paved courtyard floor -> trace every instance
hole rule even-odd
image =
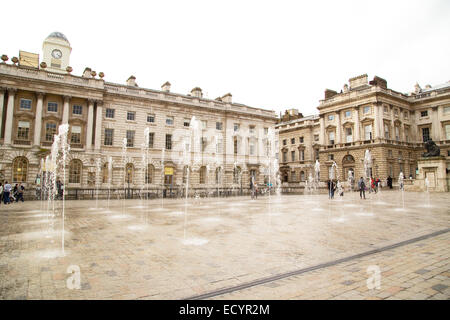
[[[249,197],[200,199],[178,200],[116,200],[66,201],[64,224],[62,218],[62,201],[55,202],[55,209],[46,202],[36,201],[0,206],[0,299],[172,299],[195,298],[220,299],[450,299],[450,193],[433,194],[391,191],[383,191],[377,194],[367,194],[367,200],[360,200],[357,193],[348,193],[341,199],[329,200],[326,195],[303,195],[265,196],[251,201]]]

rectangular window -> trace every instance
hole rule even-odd
[[[283,161],[284,163],[287,162],[287,151],[284,151],[283,154]]]
[[[127,113],[127,120],[130,121],[134,121],[135,119],[135,112],[129,111]]]
[[[449,114],[450,112],[450,106],[446,106],[446,108],[445,106],[443,110],[444,114]]]
[[[352,134],[352,128],[346,128],[345,133],[346,131],[346,142],[349,143],[353,141]]]
[[[106,109],[105,117],[107,118],[111,118],[111,119],[115,117],[115,109],[107,108]]]
[[[134,141],[135,131],[133,130],[127,130],[126,133],[127,143],[127,147],[134,147]]]
[[[50,112],[57,112],[58,110],[58,104],[55,102],[48,102],[48,106],[47,111]]]
[[[287,140],[285,139],[283,139],[283,144],[284,146],[287,145]]]
[[[369,106],[365,106],[363,109],[363,113],[365,114],[369,114],[371,110],[371,107]]]
[[[429,140],[430,136],[429,128],[428,127],[426,128],[422,128],[422,132],[423,142],[425,142]]]
[[[186,119],[186,117],[183,122],[183,126],[185,127],[189,127],[190,125],[190,119]]]
[[[329,115],[328,118],[329,121],[333,121],[334,119],[334,115]]]
[[[403,156],[402,151],[398,151],[398,157],[399,159],[403,159]]]
[[[250,125],[249,128],[249,132],[250,134],[254,134],[255,132],[255,126],[254,125]]]
[[[147,122],[150,123],[154,123],[155,121],[155,115],[153,114],[148,114],[147,117]]]
[[[334,154],[329,154],[328,156],[328,160],[331,160],[329,161],[334,160]]]
[[[392,150],[388,150],[388,158],[392,158],[393,157],[393,153]]]
[[[249,154],[252,156],[256,155],[255,154],[255,144],[254,142],[250,142],[249,147]]]
[[[386,106],[383,107],[383,112],[387,114],[388,112],[388,107]]]
[[[408,142],[409,142],[409,127],[405,127],[404,129],[405,135],[405,141]]]
[[[304,137],[300,137],[299,139],[299,143],[304,143]]]
[[[345,118],[350,118],[352,114],[353,113],[349,110],[348,110],[346,111],[345,112]]]
[[[406,112],[404,112],[404,119],[408,119],[409,118],[409,114],[406,110]]]
[[[238,153],[238,143],[237,138],[234,138],[233,145],[234,150],[234,154],[237,155]]]
[[[450,124],[446,124],[445,126],[445,130],[446,140],[450,140]]]
[[[73,105],[73,106],[72,110],[73,114],[78,115],[82,115],[82,106],[78,105]]]
[[[32,100],[28,99],[20,99],[20,109],[25,110],[31,110],[31,108]]]
[[[149,143],[148,147],[150,148],[153,148],[154,146],[154,134],[155,133],[151,132],[149,134]]]
[[[174,123],[174,117],[170,116],[167,116],[166,119],[166,125],[168,125],[172,126]]]
[[[267,135],[268,133],[268,129],[266,126],[264,129],[264,135]]]
[[[202,125],[202,129],[207,129],[207,120],[201,120]]]
[[[421,117],[427,117],[428,116],[428,112],[426,109],[425,111],[421,111]]]
[[[104,134],[104,145],[107,146],[112,146],[113,144],[113,139],[114,129],[112,129],[106,128]]]
[[[397,108],[395,108],[394,111],[394,115],[397,116],[398,116],[399,112]]]
[[[330,131],[328,135],[329,139],[329,144],[331,144],[331,145],[335,143],[335,135],[334,131],[331,131],[331,133]]]
[[[295,144],[295,138],[291,138],[291,144]]]
[[[170,134],[166,134],[165,142],[165,146],[166,150],[171,150],[172,148],[172,135]]]
[[[400,139],[400,130],[398,126],[395,126],[395,137],[396,141],[399,141]]]
[[[372,125],[366,125],[364,126],[365,140],[372,140]]]
[[[71,126],[71,137],[70,139],[71,143],[76,144],[80,144],[81,142],[81,127],[79,126]]]
[[[223,126],[222,122],[216,122],[216,130],[222,130]]]
[[[200,140],[201,147],[201,151],[204,152],[206,151],[207,143],[207,138],[205,137],[201,137]]]
[[[56,133],[56,123],[46,123],[46,128],[45,141],[48,142],[53,142],[54,140],[54,136]]]
[[[300,150],[299,153],[299,159],[300,161],[304,161],[304,150]]]
[[[29,138],[30,122],[26,121],[19,121],[18,124],[17,139],[20,140],[28,140]]]
[[[291,161],[295,161],[295,151],[291,151]]]
[[[222,138],[219,138],[216,145],[216,153],[219,154],[222,152],[223,142]]]
[[[389,129],[389,125],[388,124],[384,124],[384,127],[385,139],[390,139]]]
[[[237,123],[235,123],[234,126],[234,132],[238,132],[239,131],[240,125]]]

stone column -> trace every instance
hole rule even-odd
[[[1,88],[0,86],[0,138],[3,129],[2,125],[3,123],[2,119],[3,119],[4,99],[5,88]]]
[[[13,120],[14,110],[14,104],[15,94],[17,90],[13,88],[8,88],[8,97],[6,120],[5,128],[4,143],[6,145],[10,145],[11,143],[12,131]]]
[[[340,112],[339,110],[336,114],[336,144],[340,144],[342,142],[341,137],[341,125],[340,116]]]
[[[90,99],[88,101],[88,119],[87,124],[86,143],[86,150],[88,150],[92,148],[92,143],[93,123],[94,100]]]
[[[95,149],[96,151],[100,151],[101,143],[102,120],[102,108],[103,102],[101,101],[97,101],[96,119],[95,138]]]
[[[37,101],[35,118],[34,135],[33,146],[35,146],[39,147],[40,145],[41,134],[42,122],[42,115],[43,103],[44,93],[40,92],[39,92],[35,95],[37,95]]]
[[[391,106],[390,119],[391,117],[390,124],[390,138],[391,140],[395,140],[395,126],[394,122],[395,118],[394,113],[394,108],[395,107]]]
[[[438,112],[439,108],[438,106],[434,106],[430,109],[432,110],[432,115],[431,120],[432,118],[432,140],[436,142],[440,141],[441,139],[441,124],[439,120],[439,117]]]
[[[359,111],[359,107],[355,107],[354,109],[355,115],[354,135],[354,140],[352,141],[356,142],[360,140],[360,124]]]
[[[69,119],[69,106],[71,97],[69,96],[65,96],[63,97],[64,99],[63,111],[62,122],[63,124],[67,124]]]
[[[319,122],[320,126],[319,137],[319,142],[322,146],[325,145],[325,126],[324,115],[320,115]]]
[[[379,114],[380,112],[380,105],[379,107],[376,103],[373,107],[374,107],[374,126],[373,131],[374,129],[373,137],[371,138],[379,138],[380,136],[380,122],[379,124],[380,118]]]

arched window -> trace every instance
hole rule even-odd
[[[128,163],[125,168],[125,183],[133,183],[133,178],[134,168],[132,163]]]
[[[27,158],[23,157],[18,157],[13,160],[13,182],[26,182],[28,167],[28,162]]]
[[[305,175],[304,171],[301,171],[300,174],[300,181],[305,181]]]
[[[109,183],[109,178],[108,165],[109,165],[107,161],[103,166],[102,169],[102,183]]]
[[[145,183],[147,184],[149,184],[153,183],[154,170],[154,166],[151,164],[150,163],[147,167],[147,169],[145,175]]]
[[[233,183],[235,184],[239,184],[240,181],[239,180],[241,169],[240,167],[235,167],[233,171]]]
[[[216,184],[220,184],[222,179],[221,178],[221,167],[217,167],[215,173],[215,180]]]
[[[69,165],[69,183],[81,183],[81,182],[82,162],[80,160],[76,159],[75,159],[71,161]]]
[[[207,170],[205,166],[202,166],[200,169],[200,176],[199,183],[201,184],[205,184],[206,182],[206,172]]]

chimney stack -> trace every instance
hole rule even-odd
[[[136,77],[132,75],[128,78],[128,79],[126,83],[127,83],[128,86],[137,86],[136,81],[135,83]]]
[[[169,92],[170,92],[171,86],[170,82],[166,81],[168,82],[165,82],[162,86],[161,85],[162,91]]]
[[[191,93],[194,97],[201,98],[203,97],[202,90],[201,88],[197,87],[196,87],[191,90]]]
[[[226,103],[230,103],[231,105],[232,101],[232,97],[231,93],[229,93],[225,94],[225,95],[221,97],[221,101]]]

